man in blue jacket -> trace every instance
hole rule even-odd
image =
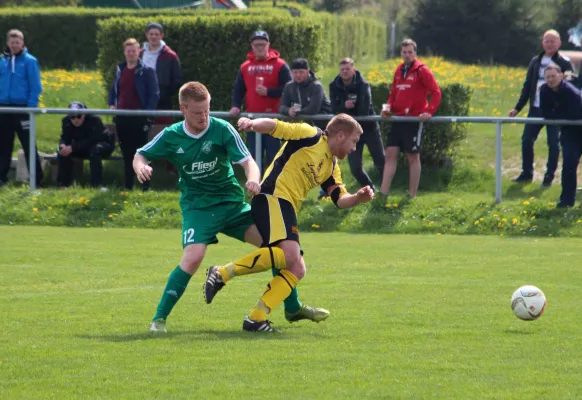
[[[140,46],[136,39],[131,38],[124,42],[124,53],[126,61],[118,65],[115,78],[109,94],[109,109],[130,110],[156,110],[160,94],[156,73],[152,68],[146,66],[139,57]],[[133,158],[137,150],[148,143],[150,130],[153,122],[153,118],[138,116],[116,116],[115,121],[117,134],[124,161],[125,179],[125,188],[131,190],[134,182]],[[141,187],[146,191],[149,187],[147,182]]]
[[[540,106],[542,114],[545,119],[573,120],[582,120],[582,95],[580,90],[564,79],[560,66],[552,63],[545,70],[544,75],[545,83],[540,89]],[[578,125],[561,126],[561,134],[560,139],[563,155],[562,178],[562,192],[557,207],[562,208],[572,207],[575,202],[577,178],[577,169],[582,153],[582,126]]]
[[[32,108],[37,107],[42,90],[39,66],[36,58],[29,54],[24,45],[24,34],[18,30],[10,30],[7,35],[7,46],[0,58],[0,107],[9,107]],[[29,153],[30,143],[29,114],[0,114],[0,186],[4,186],[8,181],[7,177],[10,167],[15,135],[15,131],[23,148],[27,162],[31,154]],[[35,150],[36,164],[36,185],[40,186],[43,176],[38,154]]]

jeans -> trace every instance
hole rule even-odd
[[[532,124],[526,124],[522,136],[522,174],[529,176],[533,176],[534,170],[533,166],[534,162],[534,143],[544,125]],[[560,130],[558,126],[554,125],[546,126],[548,150],[548,157],[546,169],[546,174],[553,178],[558,164],[560,148],[559,143],[559,135]],[[540,109],[536,107],[531,107],[527,117],[530,118],[542,118],[543,116]]]

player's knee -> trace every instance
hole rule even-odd
[[[185,250],[180,263],[181,268],[186,272],[192,275],[197,271],[203,260],[204,254],[199,252]]]
[[[290,272],[299,280],[303,279],[306,273],[306,268],[304,263],[301,259],[299,261],[293,264],[288,264],[287,269]]]
[[[410,165],[411,164],[415,164],[420,163],[420,157],[419,153],[407,153],[407,159]]]

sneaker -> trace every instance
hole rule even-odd
[[[165,327],[166,321],[166,320],[162,318],[158,318],[152,322],[149,328],[149,332],[156,333],[166,333],[167,331]]]
[[[575,205],[571,204],[567,204],[562,202],[560,202],[555,206],[558,208],[571,208]]]
[[[210,304],[217,293],[219,291],[225,286],[225,284],[222,279],[222,277],[218,271],[219,267],[217,266],[213,266],[207,270],[207,278],[203,288],[204,288],[204,292],[206,303]]]
[[[553,176],[546,174],[545,173],[543,181],[541,185],[541,187],[545,187],[546,188],[551,186],[554,178]]]
[[[243,323],[243,330],[250,332],[278,332],[271,326],[272,322],[267,320],[263,321],[258,321],[252,320],[246,317]]]
[[[522,172],[519,176],[511,180],[514,182],[521,183],[530,183],[533,181],[533,177],[532,175],[528,175]]]
[[[291,323],[306,319],[313,321],[318,323],[325,320],[330,316],[330,312],[322,308],[314,308],[304,304],[302,304],[300,309],[298,312],[293,314],[285,311],[285,319]]]

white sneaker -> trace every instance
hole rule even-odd
[[[167,331],[165,327],[166,322],[163,318],[159,318],[152,322],[150,326],[149,331],[153,333],[166,333]]]

